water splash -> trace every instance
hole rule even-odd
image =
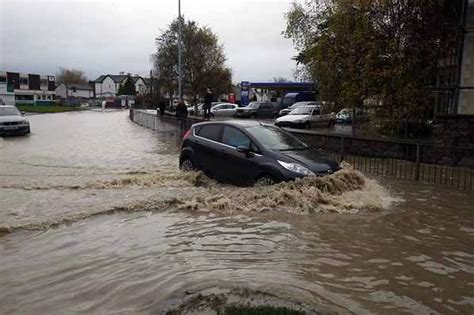
[[[378,211],[389,208],[396,199],[392,198],[387,190],[375,181],[367,178],[359,172],[354,170],[349,165],[345,164],[343,169],[334,174],[323,177],[307,177],[290,182],[285,182],[270,186],[233,189],[225,188],[217,189],[205,195],[197,196],[189,200],[185,200],[177,207],[182,210],[203,211],[257,212],[272,211],[282,211],[294,214],[327,213],[332,212],[341,213],[357,213],[361,211]]]
[[[31,230],[43,230],[83,220],[97,215],[112,214],[122,212],[152,212],[177,209],[182,211],[221,212],[225,214],[271,212],[284,212],[296,215],[306,215],[316,213],[328,213],[351,214],[367,211],[379,211],[386,209],[399,200],[391,197],[390,193],[375,180],[366,178],[363,174],[354,170],[349,164],[342,164],[344,168],[334,174],[323,177],[307,177],[289,182],[283,182],[272,186],[256,187],[237,187],[219,183],[200,172],[190,172],[168,171],[150,173],[146,172],[130,173],[134,175],[110,180],[104,180],[89,182],[81,185],[33,186],[22,186],[22,189],[69,189],[76,190],[80,189],[97,190],[134,188],[175,187],[180,189],[174,197],[165,198],[157,191],[155,195],[147,199],[129,203],[122,206],[59,215],[41,222],[24,222],[8,225],[0,225],[0,235],[22,229]]]

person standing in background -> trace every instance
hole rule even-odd
[[[165,104],[164,100],[160,100],[159,103],[158,107],[160,112],[160,116],[163,117],[165,113],[166,103]]]
[[[204,106],[203,104],[204,118],[210,119],[210,111],[214,96],[210,88],[207,88],[205,97],[204,98]]]
[[[186,118],[188,115],[187,107],[183,101],[180,101],[177,106],[176,109],[176,116],[180,124],[181,129],[185,129],[186,125]]]

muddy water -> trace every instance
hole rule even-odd
[[[212,314],[221,305],[236,303],[280,305],[311,312],[346,313],[472,313],[474,308],[474,197],[465,193],[385,179],[370,180],[347,167],[342,174],[321,181],[309,179],[298,183],[258,189],[238,188],[217,184],[199,174],[182,174],[176,171],[176,148],[180,132],[169,127],[154,133],[129,123],[125,112],[86,112],[31,117],[33,132],[32,137],[0,139],[0,223],[5,233],[0,241],[0,313],[164,313],[171,310],[185,314],[200,312]]]

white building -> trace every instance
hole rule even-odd
[[[25,104],[34,105],[48,105],[52,104],[54,98],[55,82],[55,76],[44,76],[36,74],[32,74],[13,72],[0,71],[0,103],[11,105]]]
[[[100,77],[93,81],[95,97],[98,98],[114,97],[118,95],[119,89],[121,85],[125,84],[127,79],[128,75],[123,74],[117,75],[112,75],[109,74],[105,75],[101,75]],[[148,93],[150,89],[150,85],[147,78],[145,78],[138,76],[130,76],[133,81],[135,85],[136,95],[144,95]]]
[[[89,99],[94,97],[94,93],[93,89],[90,85],[86,84],[72,84],[74,83],[69,84],[61,83],[56,87],[55,92],[56,96],[60,97],[61,99],[76,98],[85,99]]]

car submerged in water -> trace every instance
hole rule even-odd
[[[24,116],[23,118],[23,113],[18,110],[15,106],[4,105],[0,105],[0,135],[25,135],[30,133],[30,124],[28,120]]]
[[[220,121],[193,124],[184,136],[179,162],[180,169],[184,171],[201,170],[208,175],[220,181],[241,185],[271,185],[278,182],[293,180],[307,176],[322,176],[334,173],[340,169],[340,165],[320,150],[314,150],[291,134],[275,126],[263,124],[255,121]]]

